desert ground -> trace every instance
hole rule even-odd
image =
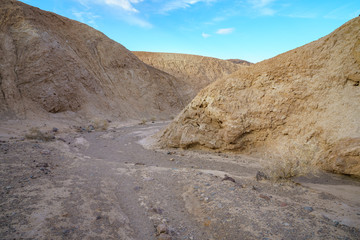
[[[1,190],[0,239],[210,239],[360,239],[360,183],[359,179],[317,171],[315,175],[284,181],[273,181],[256,178],[257,172],[263,170],[262,159],[241,155],[172,149],[148,149],[149,137],[168,124],[168,122],[126,123],[127,124],[111,123],[107,130],[89,130],[87,126],[76,125],[69,127],[59,124],[42,123],[37,127],[42,131],[58,127],[53,139],[42,140],[24,138],[28,130],[26,124],[20,121],[7,122],[1,125],[1,168],[0,176]]]

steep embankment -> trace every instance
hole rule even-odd
[[[145,64],[123,46],[113,41],[100,32],[83,24],[52,13],[41,10],[13,0],[2,0],[0,4],[0,88],[2,93],[0,97],[0,118],[15,117],[28,118],[47,117],[53,113],[75,112],[84,117],[100,116],[105,117],[115,117],[121,120],[152,117],[161,118],[167,118],[171,115],[179,112],[184,106],[183,98],[176,88],[183,83],[178,83],[176,78]]]
[[[316,41],[273,58],[251,66],[244,70],[236,72],[229,76],[217,81],[200,92],[196,97],[171,124],[163,133],[159,143],[163,146],[180,147],[186,148],[195,147],[223,150],[231,150],[248,153],[255,152],[266,155],[282,155],[287,158],[296,156],[305,158],[309,156],[318,157],[319,164],[325,169],[348,174],[360,175],[360,52],[360,17],[357,17],[330,34]]]
[[[217,80],[238,70],[246,68],[246,66],[241,65],[228,61],[215,58],[187,54],[165,53],[142,52],[132,52],[144,62],[173,76],[184,82],[179,91],[181,91],[189,102],[193,99],[200,90]]]

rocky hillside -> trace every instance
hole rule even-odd
[[[100,32],[79,22],[70,20],[64,17],[32,7],[14,0],[1,0],[0,5],[0,88],[2,93],[0,97],[0,118],[16,117],[25,118],[44,116],[50,116],[56,113],[70,113],[75,112],[84,117],[100,116],[105,117],[113,117],[119,120],[138,119],[153,117],[157,119],[166,118],[181,111],[184,106],[183,96],[177,92],[177,86],[183,85],[170,75],[145,64],[123,46],[113,41]]]
[[[286,158],[316,158],[323,168],[332,171],[360,176],[360,39],[360,16],[343,25],[332,33],[316,41],[273,58],[251,66],[244,70],[238,71],[229,76],[215,82],[200,92],[196,97],[164,131],[160,140],[162,146],[190,148],[202,148],[233,151]]]
[[[253,64],[254,63],[249,62],[245,60],[239,59],[227,59],[227,61],[229,61],[233,63],[242,65],[247,66],[249,66]]]
[[[132,52],[144,62],[173,76],[184,82],[183,86],[180,90],[187,98],[189,102],[193,99],[200,90],[216,80],[243,68],[244,66],[235,64],[229,61],[208,57],[187,54],[165,53],[143,52]]]

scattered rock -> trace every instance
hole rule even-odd
[[[288,204],[284,202],[281,202],[280,205],[280,207],[284,207],[288,206]]]
[[[171,157],[170,161],[174,161],[176,159],[172,158]]]
[[[261,171],[257,171],[256,176],[256,180],[259,181],[264,180],[268,180],[269,178],[265,173]]]
[[[231,181],[235,183],[236,182],[234,178],[227,176],[229,175],[224,175],[226,176],[221,180],[224,181]]]
[[[101,216],[97,216],[96,219],[97,220],[99,220],[103,218]]]
[[[40,167],[45,168],[49,167],[49,164],[47,163],[38,163],[36,166],[36,167]]]
[[[157,234],[160,235],[162,233],[167,233],[168,231],[168,229],[166,225],[164,224],[159,224],[156,228]]]
[[[135,165],[146,165],[143,163],[137,163],[139,162],[135,163]]]
[[[313,210],[313,208],[309,206],[305,206],[304,209],[305,211],[312,212]]]
[[[66,142],[66,140],[62,138],[55,138],[58,140],[64,142]]]
[[[58,132],[59,129],[55,127],[54,126],[52,130],[54,133]]]
[[[163,233],[159,235],[157,239],[160,240],[172,240],[171,236],[167,234]]]
[[[163,212],[164,211],[160,208],[153,208],[152,210],[156,213],[161,215]]]
[[[268,196],[263,194],[260,194],[259,197],[264,199],[268,201],[272,200],[270,199],[272,198]]]
[[[48,150],[42,150],[41,153],[43,155],[50,155],[50,151]]]

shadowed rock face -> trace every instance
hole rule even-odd
[[[182,112],[163,132],[159,141],[162,146],[189,148],[194,147],[221,150],[229,150],[247,153],[256,153],[262,155],[284,155],[289,158],[295,155],[304,157],[309,156],[305,149],[311,149],[310,156],[317,156],[319,163],[324,169],[347,174],[360,175],[360,39],[360,16],[350,21],[329,35],[304,46],[251,66],[215,82],[200,92],[195,98]]]
[[[175,89],[181,84],[170,75],[145,64],[123,46],[113,41],[100,32],[81,23],[27,5],[13,0],[2,0],[0,5],[0,110],[2,118],[12,116],[26,118],[52,115],[49,113],[76,112],[83,116],[90,117],[96,115],[115,117],[121,120],[152,117],[161,118],[166,118],[181,111],[184,106],[184,99]]]
[[[227,59],[227,61],[229,61],[233,63],[242,65],[249,66],[253,64],[254,63],[249,62],[245,60],[237,59]]]
[[[180,86],[179,90],[189,102],[193,99],[200,90],[217,80],[238,70],[245,69],[246,67],[241,65],[235,64],[232,62],[215,58],[192,55],[187,54],[165,53],[141,52],[132,52],[140,59],[147,64],[168,73],[183,82],[182,86]]]

